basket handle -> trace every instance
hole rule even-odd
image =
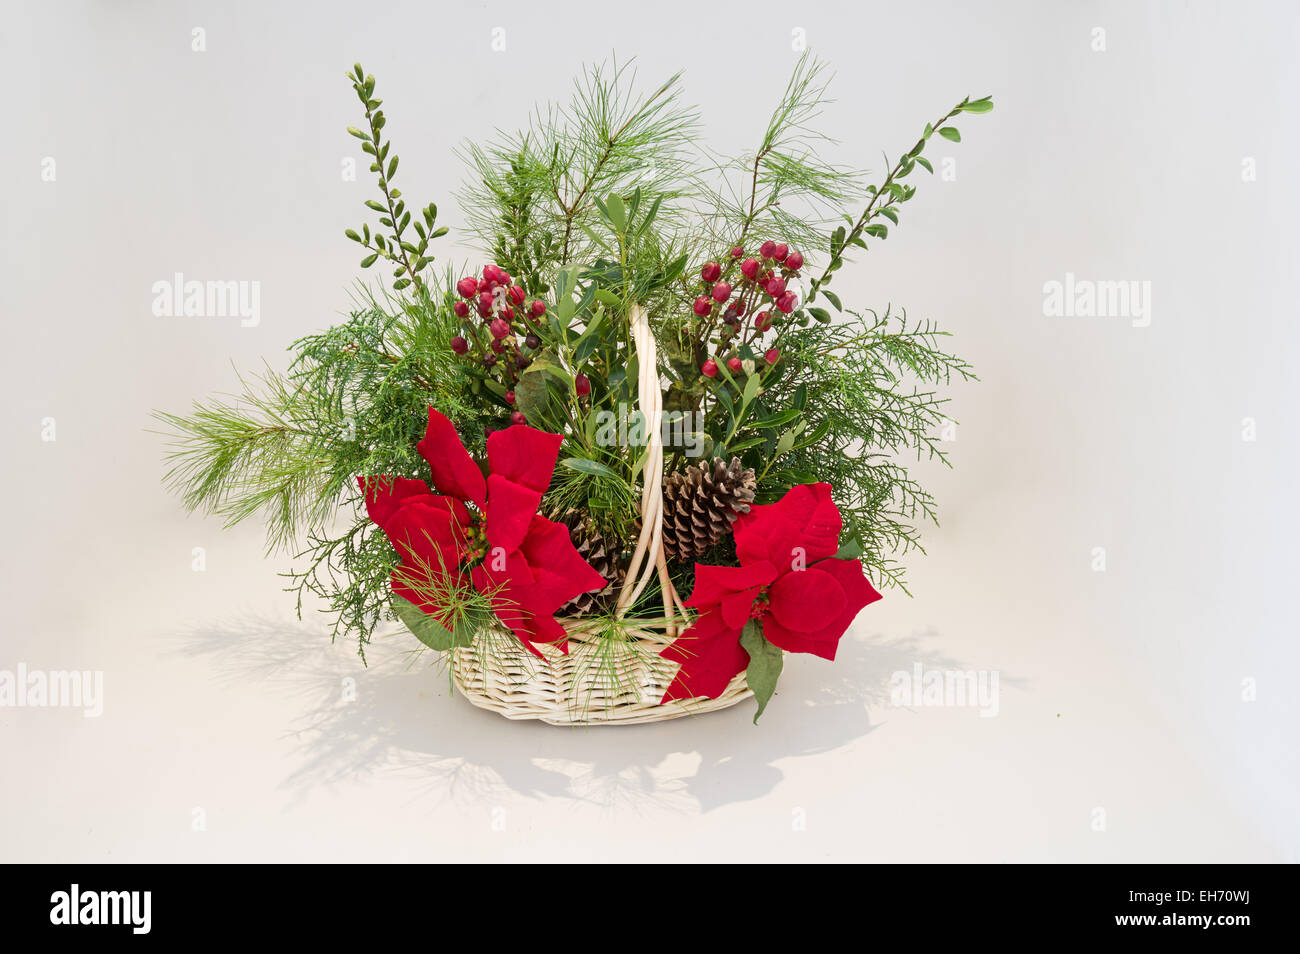
[[[629,316],[638,369],[638,406],[644,418],[647,441],[642,476],[643,483],[640,508],[641,516],[641,532],[616,604],[615,614],[620,618],[642,593],[653,576],[658,575],[664,597],[667,635],[676,637],[676,618],[684,606],[669,577],[662,542],[664,449],[662,439],[662,390],[659,379],[656,344],[645,309],[639,304],[634,304]]]

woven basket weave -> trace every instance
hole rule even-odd
[[[752,696],[743,673],[737,675],[717,699],[702,698],[659,703],[677,671],[677,664],[660,658],[658,653],[678,635],[676,621],[684,617],[684,606],[670,579],[662,547],[663,495],[662,393],[657,371],[656,346],[644,308],[634,305],[629,316],[638,364],[638,399],[647,437],[641,504],[641,532],[616,604],[615,617],[623,616],[657,575],[668,614],[663,619],[624,621],[620,633],[629,643],[616,653],[603,653],[592,631],[601,624],[583,620],[561,620],[569,635],[569,653],[543,645],[544,660],[530,654],[514,638],[486,638],[452,652],[451,667],[454,683],[471,703],[513,719],[537,719],[552,724],[627,724],[661,721],[728,707]]]

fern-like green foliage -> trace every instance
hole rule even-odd
[[[241,378],[238,393],[195,403],[189,414],[156,413],[169,441],[167,484],[181,495],[188,508],[217,515],[229,526],[254,516],[266,526],[268,549],[293,549],[303,568],[290,574],[300,597],[310,593],[325,599],[336,621],[336,633],[350,632],[367,640],[382,614],[393,557],[390,545],[366,520],[356,477],[375,474],[427,478],[427,466],[416,451],[431,405],[470,420],[476,414],[466,399],[465,382],[448,344],[452,334],[448,310],[427,297],[388,300],[366,295],[346,322],[295,342],[288,371]]]

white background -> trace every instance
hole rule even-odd
[[[1027,861],[1294,860],[1298,844],[1295,568],[1297,213],[1297,7],[1283,3],[793,3],[557,3],[4,3],[3,56],[9,87],[0,163],[2,230],[3,622],[0,667],[104,670],[105,712],[96,720],[68,710],[0,709],[0,856],[5,860],[461,859]],[[892,237],[844,273],[842,292],[862,306],[900,305],[941,322],[983,381],[954,389],[954,471],[921,470],[940,500],[943,522],[911,564],[912,599],[894,590],[860,617],[835,664],[793,657],[764,722],[751,726],[749,706],[665,725],[577,730],[507,722],[451,696],[443,674],[406,664],[409,636],[377,641],[367,668],[315,618],[299,623],[257,531],[188,516],[160,489],[162,439],[148,432],[150,409],[184,410],[192,398],[236,386],[234,368],[284,367],[286,344],[345,312],[359,257],[341,230],[361,222],[371,183],[341,181],[357,102],[342,73],[358,59],[377,77],[409,197],[434,199],[455,226],[456,143],[524,123],[536,101],[564,96],[581,62],[634,55],[646,84],[684,68],[686,95],[703,108],[710,147],[731,154],[749,148],[788,77],[795,29],[838,73],[826,119],[843,161],[877,170],[961,96],[994,95],[995,112],[962,120],[963,144],[935,143],[933,157],[956,159],[956,179],[925,178]],[[151,285],[180,271],[193,278],[261,281],[262,323],[153,317]],[[1000,712],[889,706],[889,675],[915,665],[1000,672]],[[1043,285],[1066,276],[1152,282],[1152,323],[1044,317]],[[444,260],[482,262],[472,248],[447,247]],[[192,548],[206,548],[206,572],[191,570]],[[356,679],[357,701],[339,701],[346,677]],[[492,28],[505,28],[506,51],[491,51]],[[206,51],[191,50],[193,28],[205,30]]]

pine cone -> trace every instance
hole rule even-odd
[[[620,547],[602,534],[590,516],[576,509],[569,509],[558,519],[569,528],[571,540],[578,552],[609,584],[603,590],[579,594],[557,610],[556,615],[589,615],[608,606],[625,574],[625,569],[620,566]]]
[[[755,496],[756,478],[752,468],[742,470],[739,458],[733,457],[729,465],[722,458],[690,467],[665,477],[663,493],[665,507],[663,529],[664,552],[669,558],[684,562],[692,561],[718,542],[740,514],[748,513]]]

